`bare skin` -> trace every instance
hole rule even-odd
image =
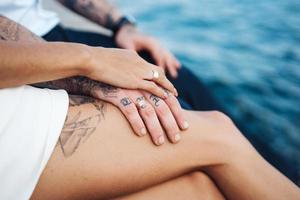
[[[143,60],[136,52],[127,50],[110,48],[90,47],[82,44],[59,42],[28,42],[20,40],[22,33],[26,29],[20,25],[0,15],[0,64],[1,68],[0,79],[0,88],[12,87],[24,84],[30,84],[45,81],[55,80],[72,76],[84,76],[90,79],[106,83],[112,85],[129,89],[142,89],[165,99],[166,95],[162,88],[166,89],[176,95],[178,93],[172,84],[166,77],[162,69]],[[154,70],[158,74],[158,78],[154,78],[153,74]],[[14,56],[17,51],[19,56]],[[13,55],[15,59],[8,59],[12,57]],[[12,41],[7,39],[12,37]],[[120,73],[121,69],[123,73]]]
[[[222,193],[229,199],[295,199],[299,194],[299,189],[262,159],[242,136],[227,117],[221,114],[211,113],[200,113],[184,112],[187,116],[187,120],[191,120],[191,127],[184,136],[182,142],[175,146],[169,143],[159,148],[155,147],[147,137],[138,140],[133,134],[128,123],[117,109],[101,101],[96,102],[86,98],[72,98],[67,119],[56,148],[31,199],[81,199],[134,198],[145,197],[150,198],[155,195],[162,196],[164,200],[170,196],[167,191],[173,191],[181,186],[191,189],[199,185],[206,191],[212,191],[204,197],[207,198],[222,199]],[[9,36],[14,41],[20,40],[19,26],[2,24],[6,27],[1,29],[1,39],[6,41]],[[6,49],[1,53],[3,61],[18,50],[20,46],[10,42],[1,42]],[[195,193],[189,193],[192,199],[198,199],[202,195],[195,189]],[[180,191],[173,197],[185,196],[187,191]],[[156,97],[150,95],[149,99],[156,105],[158,101]],[[31,50],[27,48],[23,56],[34,54],[26,52]],[[211,179],[217,184],[220,191],[212,184]],[[27,45],[31,46],[33,42],[25,42],[23,47]],[[20,81],[15,76],[12,81]],[[10,75],[19,75],[17,71]],[[32,83],[27,80],[22,80],[28,83]],[[43,81],[48,80],[44,76]],[[271,184],[272,187],[265,187]],[[10,73],[10,69],[5,72]]]
[[[32,199],[106,199],[129,195],[146,189],[181,176],[196,172],[202,171],[211,177],[218,186],[223,195],[228,199],[253,199],[257,200],[298,199],[300,193],[297,187],[264,160],[257,153],[226,116],[215,112],[196,114],[192,112],[185,112],[191,125],[183,135],[182,141],[175,145],[168,143],[158,148],[153,145],[148,137],[136,138],[128,123],[117,109],[103,102],[83,104],[77,105],[78,99],[71,103],[78,106],[70,106],[67,119],[59,141],[47,165],[33,194]]]
[[[161,140],[163,137],[163,129],[167,130],[168,134],[170,140],[175,143],[180,140],[179,129],[183,130],[188,128],[188,123],[185,119],[180,105],[175,97],[165,89],[165,93],[169,97],[162,99],[154,95],[141,90],[127,90],[122,88],[118,88],[110,85],[81,76],[75,76],[62,79],[31,84],[37,87],[56,89],[65,89],[69,94],[78,95],[91,96],[111,103],[118,107],[126,117],[130,123],[133,129],[138,136],[142,136],[148,133],[152,135],[153,141],[156,145],[160,145],[165,141]],[[16,23],[4,17],[0,17],[0,36],[2,36],[4,41],[14,41],[17,48],[20,49],[17,43],[46,43],[43,39],[33,34],[28,30]],[[22,70],[16,70],[17,72],[21,72],[26,79],[34,73],[32,70],[24,70],[24,65],[22,65]],[[30,57],[37,57],[35,53],[36,49],[31,49]],[[28,62],[28,56],[24,56],[25,62]],[[20,60],[22,53],[18,52],[18,57]],[[163,120],[162,126],[159,122],[158,118]],[[49,68],[47,61],[44,68]],[[13,81],[15,81],[15,73],[10,75],[14,77]],[[25,76],[25,71],[27,71],[28,76]],[[6,54],[10,55],[6,49]],[[66,67],[62,64],[62,69]],[[27,80],[26,84],[31,83]],[[8,76],[3,75],[6,79]],[[54,63],[62,63],[58,61]],[[52,73],[50,71],[47,75]],[[43,65],[42,61],[40,64]]]
[[[145,34],[140,31],[135,27],[133,25],[127,24],[118,31],[115,36],[115,41],[118,46],[122,48],[137,51],[148,51],[152,56],[157,65],[161,67],[167,71],[173,78],[177,78],[177,71],[181,65],[174,55],[168,50],[162,47],[158,41],[154,38]],[[109,29],[112,29],[122,16],[122,13],[118,10],[116,6],[108,0],[57,0],[63,5],[75,12],[96,23]]]

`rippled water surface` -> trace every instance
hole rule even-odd
[[[181,60],[187,66],[191,69],[204,81],[221,103],[236,121],[240,122],[247,130],[248,137],[254,138],[289,160],[292,167],[298,166],[299,174],[300,146],[300,0],[294,0],[166,0],[142,0],[136,1],[118,0],[120,6],[137,18],[139,25],[143,30],[160,38],[164,45],[171,49]]]

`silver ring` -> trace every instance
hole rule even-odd
[[[144,99],[144,97],[140,97],[136,99],[138,100],[136,101],[139,108],[143,109],[146,108],[146,103]]]
[[[156,70],[152,70],[153,75],[153,79],[158,79],[159,77],[159,72]]]

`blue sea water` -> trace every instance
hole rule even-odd
[[[206,84],[235,121],[242,124],[249,137],[268,147],[272,151],[289,161],[289,167],[299,172],[297,180],[299,184],[300,166],[300,0],[151,0],[141,0],[137,1],[125,0],[118,0],[119,6],[136,18],[139,26],[142,30],[159,38],[163,45],[172,50],[179,58],[187,66]]]

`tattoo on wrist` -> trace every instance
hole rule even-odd
[[[127,97],[123,98],[120,100],[120,101],[123,106],[127,106],[131,104],[133,102]]]

